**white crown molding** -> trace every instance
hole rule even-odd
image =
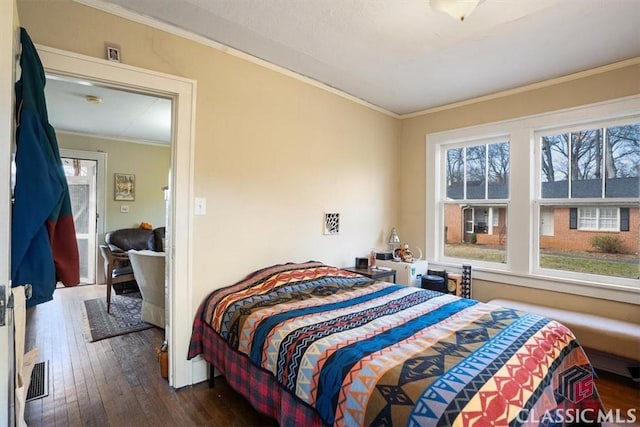
[[[407,119],[469,105],[522,93],[563,83],[619,69],[634,65],[640,64],[640,57],[636,57],[630,59],[598,67],[543,81],[478,97],[458,102],[435,107],[412,113],[401,115],[399,119]]]
[[[100,139],[117,142],[128,143],[133,143],[138,144],[155,146],[170,149],[172,144],[169,142],[156,141],[141,139],[135,139],[119,137],[97,134],[86,132],[76,131],[56,128],[55,130],[56,134],[67,135],[80,136]]]

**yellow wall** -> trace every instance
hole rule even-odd
[[[430,212],[426,212],[426,162],[425,155],[427,134],[505,120],[579,106],[634,95],[640,93],[640,65],[630,66],[512,95],[430,113],[403,120],[399,159],[402,165],[402,172],[400,176],[400,228],[403,238],[409,238],[424,246],[426,237],[425,222]],[[640,323],[640,312],[635,305],[530,288],[493,283],[485,281],[474,281],[474,297],[484,301],[495,298],[507,298],[572,309],[578,306],[580,310],[605,314],[615,318],[628,318]],[[602,290],[602,296],[606,299],[606,290]]]
[[[399,120],[282,74],[212,48],[66,0],[50,1],[20,0],[18,4],[21,22],[36,43],[103,59],[106,41],[120,45],[123,63],[197,80],[194,184],[195,196],[207,198],[207,215],[194,217],[193,252],[193,305],[197,305],[207,291],[239,279],[252,270],[275,263],[313,259],[340,266],[352,265],[356,256],[365,256],[372,247],[384,247],[383,239],[395,223],[398,201],[397,147],[401,124]],[[324,211],[341,213],[341,230],[338,236],[324,236],[321,231]]]
[[[106,153],[107,160],[106,177],[105,232],[122,228],[138,227],[142,221],[150,223],[155,227],[165,226],[165,202],[162,187],[167,186],[171,152],[168,146],[132,143],[125,141],[73,134],[63,133],[58,133],[57,137],[60,148]],[[123,202],[114,200],[114,173],[135,174],[135,200]],[[129,206],[129,213],[122,213],[119,208],[123,205]]]
[[[197,80],[196,130],[194,179],[196,196],[207,198],[208,215],[194,218],[194,304],[209,290],[238,279],[253,269],[278,262],[314,259],[341,266],[352,265],[354,256],[362,256],[372,247],[382,247],[391,226],[397,226],[403,241],[425,248],[425,134],[578,106],[639,93],[640,65],[632,66],[498,98],[400,120],[385,115],[292,78],[212,48],[65,0],[53,1],[20,0],[19,5],[20,20],[36,43],[102,58],[106,41],[120,45],[123,63]],[[631,312],[627,304],[537,290],[477,281],[475,292],[482,301],[507,294],[512,298],[526,300],[541,298],[556,305],[570,307],[578,300],[585,311],[595,307],[614,316]],[[342,220],[340,236],[322,236],[322,216],[325,211],[340,211]]]

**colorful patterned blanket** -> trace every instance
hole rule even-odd
[[[340,426],[384,425],[430,426],[515,425],[563,425],[571,414],[580,421],[593,416],[601,406],[587,358],[571,332],[561,324],[543,317],[422,289],[371,280],[357,274],[315,262],[301,264],[284,264],[257,271],[238,283],[212,292],[201,305],[195,318],[189,358],[201,353],[212,363],[216,349],[203,338],[211,330],[262,370],[270,373],[281,387],[315,410],[324,424]]]

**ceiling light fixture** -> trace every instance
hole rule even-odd
[[[455,19],[462,21],[477,7],[479,0],[430,0],[430,4],[433,9],[442,12],[447,13]]]
[[[97,96],[91,95],[86,95],[85,98],[87,102],[94,104],[99,104],[102,102],[102,98]]]

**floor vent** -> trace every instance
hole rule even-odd
[[[42,398],[48,396],[49,392],[48,375],[48,361],[43,362],[39,362],[35,364],[31,375],[31,382],[27,394],[26,401],[29,401]]]

